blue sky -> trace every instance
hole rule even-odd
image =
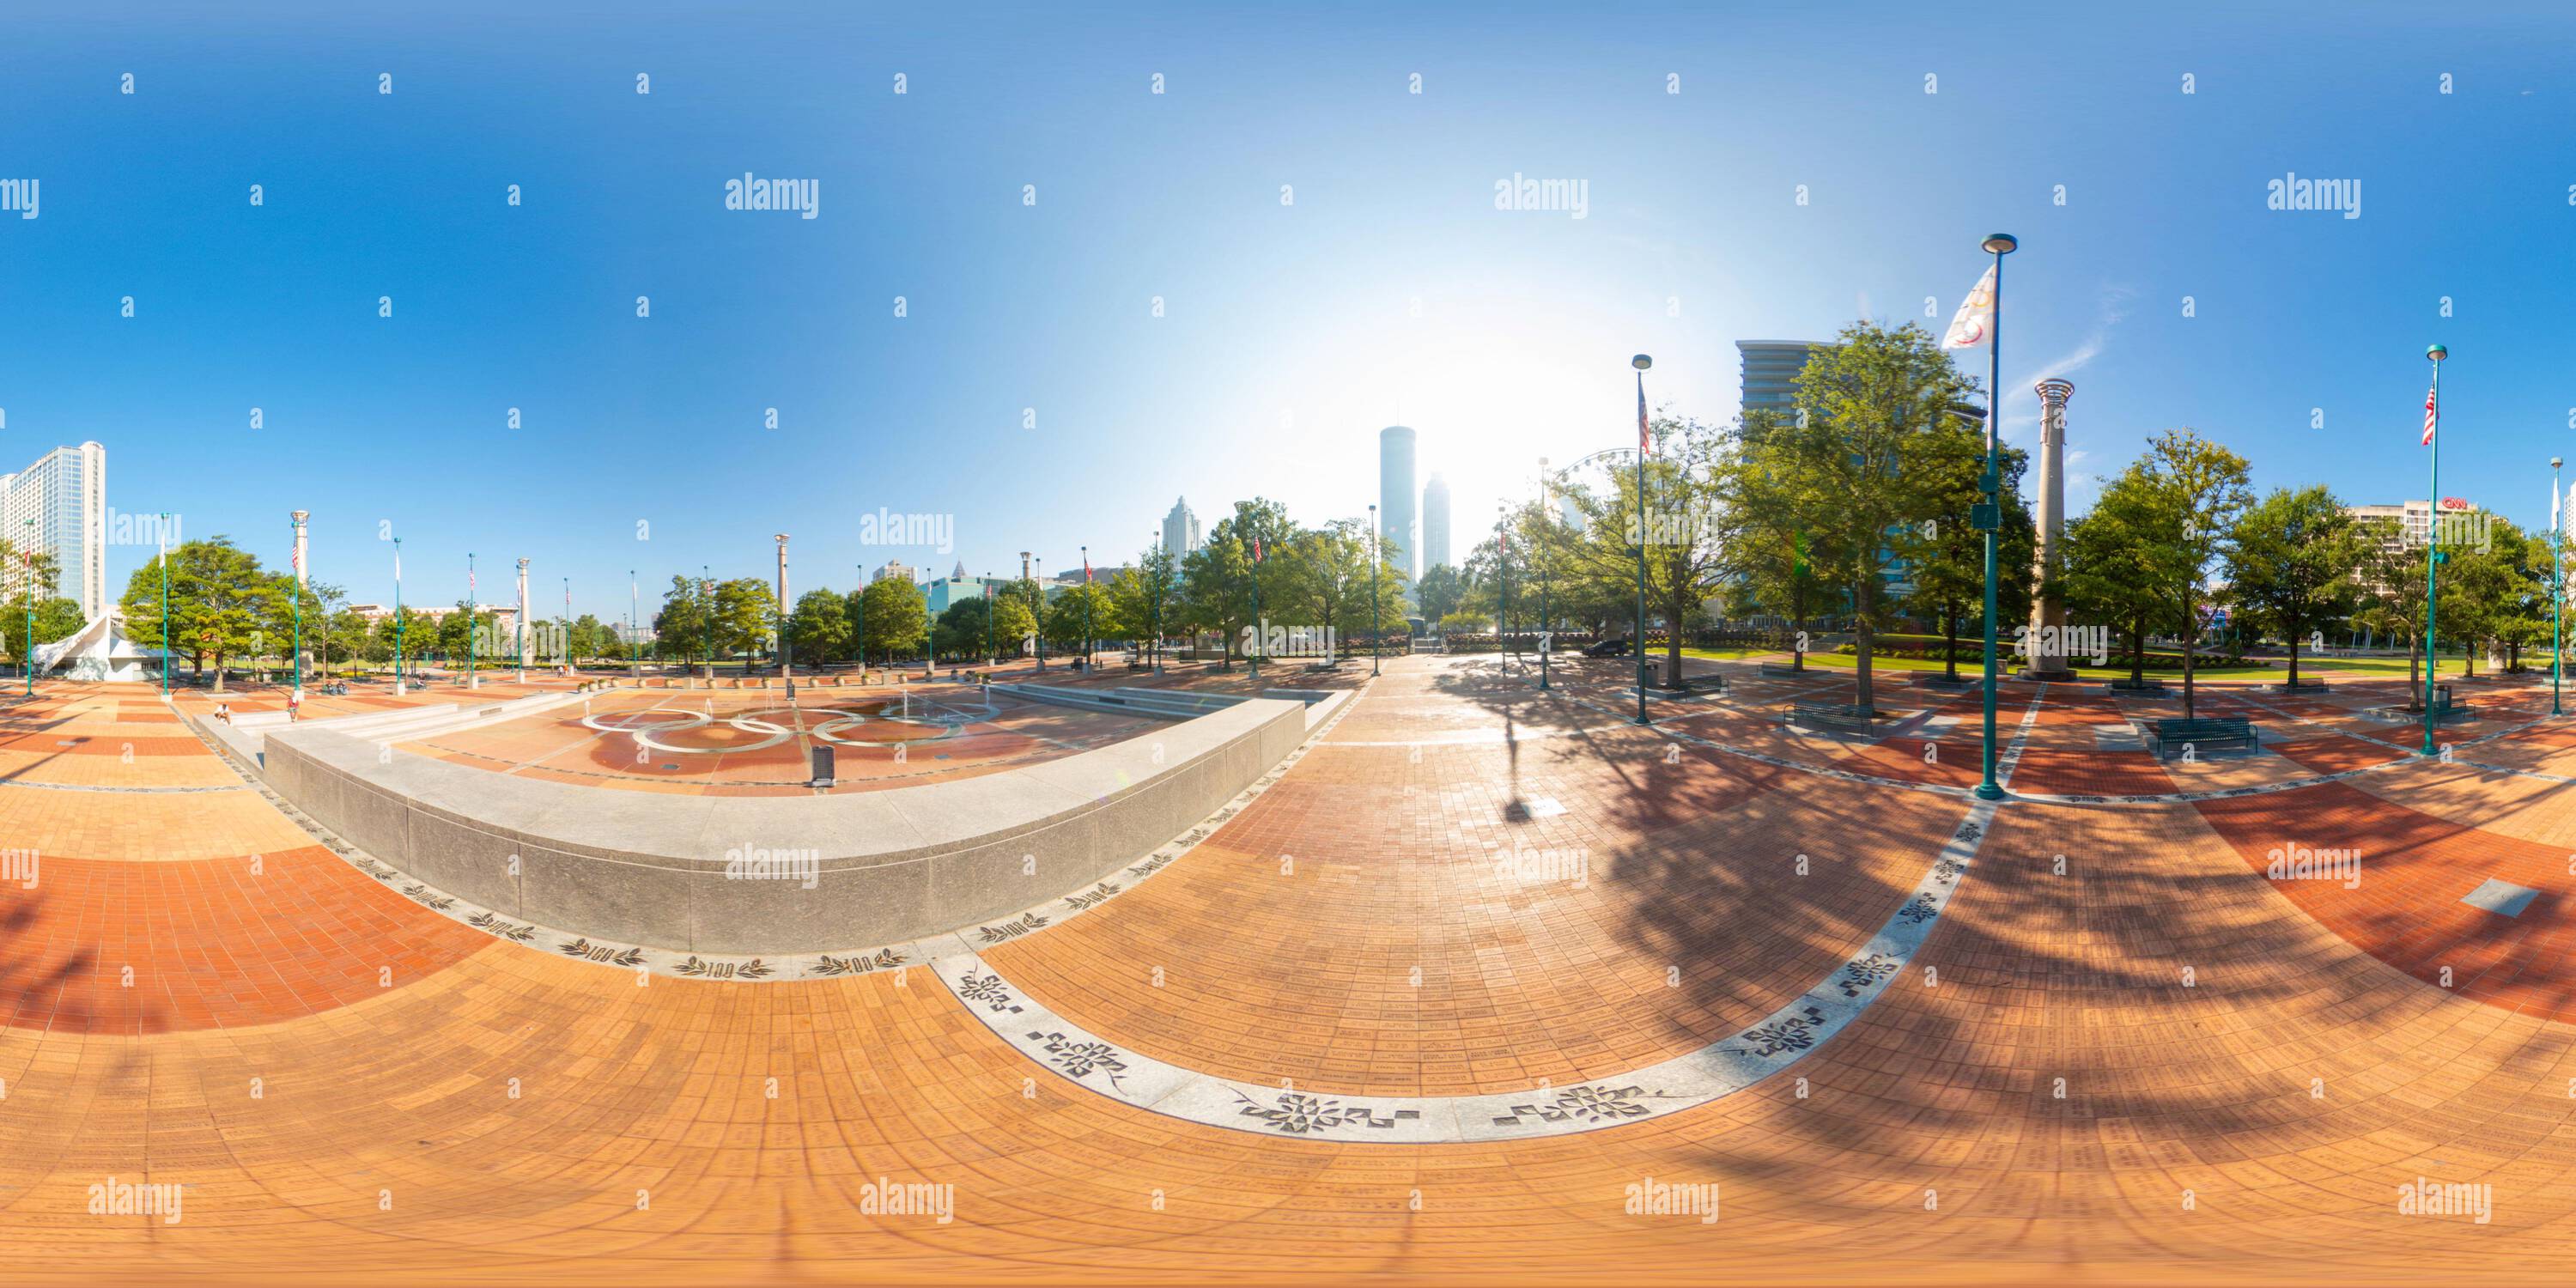
[[[795,586],[848,585],[884,559],[1000,573],[1033,548],[1051,569],[1132,556],[1179,494],[1207,518],[1256,493],[1317,524],[1375,502],[1376,430],[1405,422],[1454,488],[1459,551],[1536,466],[1629,441],[1631,352],[1655,353],[1651,398],[1707,420],[1735,414],[1738,338],[1822,338],[1861,314],[1941,326],[1981,269],[1980,237],[2013,231],[2002,328],[2011,432],[2028,435],[2036,377],[2066,375],[2077,475],[2115,473],[2157,429],[2190,425],[2249,456],[2261,487],[2325,482],[2353,502],[2423,496],[2424,346],[2447,343],[2443,490],[2545,524],[2548,456],[2576,445],[2569,246],[2576,243],[2573,16],[2538,6],[2184,6],[2113,18],[2056,6],[1550,6],[1021,8],[813,5],[465,5],[383,14],[292,4],[209,20],[180,5],[34,6],[0,42],[0,177],[40,180],[40,217],[0,216],[0,455],[95,438],[108,445],[111,505],[181,514],[187,536],[229,533],[282,567],[291,509],[311,509],[315,574],[365,600],[391,596],[389,531],[404,538],[407,600],[457,599],[471,550],[488,599],[524,554],[540,606],[622,614],[627,570],[766,575],[770,533],[794,533]],[[818,181],[819,216],[724,210],[724,180],[745,174]],[[2359,181],[2360,217],[2265,209],[2266,182],[2289,174]],[[862,513],[953,514],[953,551],[863,544]],[[1586,212],[1496,211],[1493,184],[1516,174],[1584,181]],[[111,550],[114,587],[152,551]]]

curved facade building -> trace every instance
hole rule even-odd
[[[1421,566],[1417,558],[1416,515],[1416,432],[1405,426],[1392,426],[1381,430],[1381,531],[1385,558],[1410,582],[1419,578]]]

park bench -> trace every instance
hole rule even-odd
[[[1768,662],[1759,663],[1759,673],[1766,677],[1794,678],[1801,677],[1809,673],[1793,664],[1783,664]]]
[[[2123,678],[2110,681],[2107,686],[2113,692],[2162,694],[2167,691],[2167,687],[2158,679],[2148,678],[2133,682]]]
[[[2328,687],[2328,683],[2321,679],[2300,679],[2295,681],[2285,681],[2282,687],[2287,691],[2316,690],[2323,690]]]
[[[1871,732],[1875,716],[1874,710],[1864,706],[1813,699],[1799,699],[1792,703],[1782,717],[1783,725],[1796,724],[1822,730],[1841,732]]]
[[[2259,747],[2259,736],[2248,717],[2201,717],[2197,718],[2166,718],[2155,721],[2153,735],[2159,760],[2166,758],[2166,746],[2178,744],[2205,749],[2214,745],[2241,744],[2251,749]]]

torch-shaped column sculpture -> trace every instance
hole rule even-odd
[[[2054,584],[2061,568],[2064,519],[2065,408],[2072,391],[2071,382],[2056,377],[2039,381],[2035,388],[2042,401],[2041,479],[2037,493],[2035,577],[2039,584],[2032,605],[2024,675],[2033,680],[2070,681],[2076,678],[2065,657],[2065,613],[2063,599]]]

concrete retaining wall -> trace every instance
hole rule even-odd
[[[538,782],[385,749],[360,737],[318,726],[264,730],[264,774],[273,789],[319,822],[409,875],[498,911],[560,930],[657,947],[723,954],[792,953],[900,942],[977,925],[1091,884],[1186,830],[1276,765],[1306,738],[1309,713],[1302,702],[1254,700],[1088,752],[1012,771],[915,787],[826,796],[708,797]],[[813,889],[796,879],[728,879],[728,860],[762,850],[812,858]]]

